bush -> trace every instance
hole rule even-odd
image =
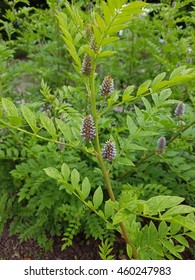
[[[195,183],[193,171],[194,167],[193,142],[194,137],[193,94],[195,71],[193,67],[189,68],[193,54],[191,37],[192,25],[189,15],[182,8],[186,6],[181,3],[173,7],[161,4],[150,5],[142,2],[117,1],[97,2],[87,15],[80,9],[86,6],[85,1],[80,1],[75,5],[71,5],[66,1],[64,6],[54,1],[48,2],[50,8],[42,12],[25,7],[27,21],[19,37],[2,43],[2,60],[5,74],[2,71],[1,125],[1,170],[2,178],[0,207],[1,211],[1,232],[6,221],[11,219],[10,234],[18,233],[22,241],[32,237],[47,249],[52,249],[52,236],[64,234],[62,250],[71,245],[75,235],[82,231],[88,236],[101,240],[100,255],[104,260],[114,258],[110,253],[117,230],[126,241],[127,256],[131,259],[182,259],[181,253],[189,246],[188,239],[195,239],[194,194]],[[17,95],[15,82],[28,73],[33,87]],[[27,61],[18,60],[14,56],[18,50],[16,46],[27,52]],[[184,32],[178,26],[182,16],[184,22],[189,23]],[[26,30],[34,30],[33,34],[27,41]],[[165,32],[162,22],[166,19],[169,32]],[[12,65],[16,66],[14,82]],[[5,178],[5,172],[10,172],[10,177]],[[45,14],[49,20],[46,25]],[[40,94],[36,91],[40,85]],[[32,48],[32,41],[37,44]],[[10,64],[8,71],[5,64]],[[56,16],[59,23],[59,28],[56,22]],[[35,27],[38,18],[40,23]],[[14,44],[14,51],[10,51]]]

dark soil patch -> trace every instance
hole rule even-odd
[[[10,237],[8,233],[8,225],[4,229],[3,233],[0,237],[0,260],[4,259],[9,260],[21,260],[25,259],[38,260],[100,260],[98,245],[100,244],[100,240],[95,240],[91,237],[87,239],[85,238],[84,234],[81,233],[74,238],[73,245],[68,247],[63,251],[61,249],[63,242],[60,237],[53,237],[53,250],[45,252],[37,243],[37,242],[32,239],[30,239],[21,243],[17,235],[12,236]],[[123,239],[119,236],[118,236],[114,245],[114,251],[110,254],[115,255],[115,259],[119,260],[124,259],[128,259],[125,253],[125,243]],[[182,254],[183,259],[193,259],[192,248],[195,252],[195,242],[190,239],[190,249],[186,249]]]
[[[74,238],[73,245],[68,247],[62,251],[61,248],[63,244],[60,237],[53,237],[53,250],[45,252],[37,243],[37,242],[32,239],[30,239],[21,243],[17,235],[9,237],[8,230],[8,226],[6,226],[3,233],[0,237],[0,259],[15,260],[27,259],[38,260],[100,260],[98,245],[100,244],[100,240],[95,240],[91,237],[87,239],[85,238],[84,234],[81,233]],[[122,238],[119,236],[114,247],[114,254],[117,259],[122,259],[126,257],[122,254],[125,252],[125,244]]]

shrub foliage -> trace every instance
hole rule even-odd
[[[32,237],[46,249],[52,249],[52,236],[62,236],[64,250],[71,245],[75,235],[82,231],[86,236],[101,240],[100,255],[102,259],[113,259],[112,250],[116,231],[126,240],[127,255],[131,259],[182,259],[182,252],[189,247],[189,239],[195,239],[194,159],[193,148],[195,119],[193,114],[195,69],[191,64],[194,53],[191,39],[192,25],[191,16],[194,12],[185,13],[188,1],[180,1],[174,6],[133,1],[117,0],[99,1],[92,7],[87,6],[86,1],[78,1],[75,5],[53,0],[48,2],[49,8],[43,12],[36,8],[30,8],[27,1],[17,1],[8,4],[8,8],[1,23],[1,28],[8,36],[0,44],[1,77],[0,128],[1,141],[0,148],[1,165],[0,210],[0,233],[6,222],[11,219],[10,234],[18,233],[22,241]],[[20,27],[15,27],[14,22],[25,18]],[[184,33],[180,26],[181,18],[186,25]],[[26,56],[25,60],[16,58],[19,52]],[[25,3],[25,7],[17,8],[15,2]],[[18,88],[20,82],[26,84],[24,89]],[[166,22],[166,32],[162,21]]]

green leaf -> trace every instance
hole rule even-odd
[[[132,118],[128,115],[127,116],[127,126],[129,130],[130,134],[132,134],[132,135],[136,133],[138,129],[138,128],[135,124]]]
[[[185,234],[191,238],[191,239],[195,240],[195,232],[188,232]]]
[[[152,87],[152,91],[155,92],[160,90],[161,89],[168,87],[170,84],[170,82],[166,80],[164,81],[162,81],[157,84],[156,84]]]
[[[111,25],[110,24],[110,22],[112,15],[112,14],[107,4],[103,1],[101,3],[102,9],[104,16],[104,21],[105,21],[107,26]]]
[[[129,144],[128,147],[128,149],[133,150],[148,150],[144,147],[136,144]]]
[[[159,103],[162,103],[163,106],[163,102],[170,97],[172,93],[171,89],[165,89],[161,91],[159,97]]]
[[[71,5],[67,2],[65,2],[65,5],[75,25],[76,26],[82,30],[83,28],[83,20],[80,14],[78,9],[73,5]]]
[[[177,233],[181,230],[181,225],[175,224],[176,223],[171,223],[170,226],[170,231],[171,235],[175,235]]]
[[[135,85],[130,85],[132,86],[128,86],[125,90],[122,97],[122,102],[125,102],[130,100],[134,97],[132,96],[131,95],[131,94],[133,91],[135,87],[133,86]]]
[[[61,173],[65,181],[68,181],[70,175],[70,171],[69,166],[65,163],[63,163],[61,167]]]
[[[80,55],[84,53],[88,53],[90,57],[91,56],[93,59],[95,57],[95,53],[94,52],[89,46],[90,45],[85,44],[87,45],[82,45],[79,50],[78,53]]]
[[[155,106],[159,107],[162,106],[169,104],[173,104],[174,101],[172,100],[165,100],[169,98],[172,93],[171,89],[167,88],[169,89],[165,89],[160,92],[160,94],[154,93],[153,95],[152,93],[152,98],[155,104]]]
[[[40,119],[43,126],[53,138],[57,138],[56,131],[54,124],[50,118],[43,114],[40,114]]]
[[[145,126],[145,122],[143,113],[142,112],[138,107],[134,105],[135,113],[136,111],[136,117],[137,115],[136,119],[140,127],[144,127]]]
[[[23,193],[22,190],[19,194],[18,202],[20,202],[24,199],[28,199],[29,200],[28,194],[26,193],[26,189]]]
[[[61,174],[56,168],[52,167],[47,167],[49,168],[45,168],[43,169],[48,176],[54,179],[62,181],[63,179],[62,175]]]
[[[138,136],[141,137],[145,137],[159,135],[159,133],[158,132],[150,131],[139,131]]]
[[[119,25],[121,30],[124,29],[131,20],[135,18],[134,17],[129,15],[126,15],[122,16],[119,14],[117,18],[114,20],[114,24],[112,25],[117,26]]]
[[[175,235],[174,238],[175,239],[181,244],[184,245],[184,246],[189,248],[189,244],[185,237],[181,235]]]
[[[148,4],[146,3],[137,1],[133,1],[133,2],[123,6],[122,9],[122,13],[126,12],[128,14],[136,14],[143,13],[143,9],[141,9],[148,6]]]
[[[159,102],[159,97],[157,93],[153,93],[151,96],[155,104],[155,106],[158,106]]]
[[[96,43],[100,45],[100,44],[102,40],[102,34],[98,27],[94,25],[93,26],[93,31],[95,38]]]
[[[106,26],[105,22],[101,16],[97,13],[95,13],[95,15],[96,21],[101,32],[104,33],[105,28]]]
[[[171,79],[176,76],[180,75],[186,68],[186,66],[181,66],[177,68],[173,70],[173,71],[170,75],[170,79]]]
[[[66,123],[60,119],[55,119],[58,126],[58,127],[64,136],[65,141],[70,142],[71,142],[72,138],[72,134],[70,126]]]
[[[115,51],[104,51],[98,54],[98,58],[106,57],[111,56],[116,53],[118,52]]]
[[[148,228],[148,238],[151,242],[157,239],[158,237],[158,232],[153,222],[151,220]]]
[[[147,111],[150,112],[150,111],[152,107],[149,101],[144,97],[142,97],[142,102],[143,100],[144,106],[145,106]]]
[[[63,38],[65,42],[68,47],[69,48],[67,48],[70,54],[78,66],[81,67],[81,62],[79,56],[78,57],[76,49],[75,47],[72,42],[71,42],[63,36]]]
[[[21,105],[21,111],[26,121],[29,125],[35,134],[39,131],[39,129],[36,125],[36,117],[32,111],[26,106],[25,105]]]
[[[73,41],[74,45],[76,45],[83,37],[83,35],[79,33],[77,33]]]
[[[137,203],[137,210],[139,214],[143,214],[142,213],[145,215],[147,215],[149,212],[149,208],[145,202],[145,201],[138,200]]]
[[[150,247],[156,254],[161,256],[162,257],[164,256],[163,247],[161,243],[161,242],[156,239],[154,241],[153,239],[150,245]]]
[[[68,194],[73,194],[71,193],[75,190],[74,186],[73,186],[70,184],[64,181],[62,183],[64,184],[60,186],[59,190],[64,190],[65,189]]]
[[[89,196],[91,188],[91,185],[88,178],[86,177],[85,177],[82,183],[82,186],[81,190],[83,195],[83,199],[85,199]]]
[[[193,232],[195,232],[195,221],[187,217],[184,217],[179,215],[174,217],[170,220],[168,220],[172,223],[175,223],[182,226],[183,227],[188,229],[192,231]]]
[[[162,243],[164,247],[168,249],[170,253],[177,257],[177,258],[182,259],[181,255],[179,254],[171,241],[165,240],[161,240],[161,244]]]
[[[108,100],[108,107],[111,107],[115,102],[116,104],[117,99],[118,101],[119,95],[117,91],[114,91],[111,96]]]
[[[184,198],[175,196],[156,196],[151,198],[147,201],[146,202],[149,208],[151,214],[157,214],[159,212],[163,211],[167,208],[169,208],[179,204],[184,200]]]
[[[119,210],[115,215],[113,219],[113,225],[115,225],[119,223],[124,221],[130,217],[130,213],[127,209],[123,209],[123,208]]]
[[[111,25],[112,26],[108,29],[107,34],[108,34],[110,35],[115,34],[121,30],[123,30],[123,29],[128,27],[128,25],[122,24],[118,25],[115,26]]]
[[[106,37],[108,38],[104,38],[102,41],[102,44],[100,45],[104,46],[116,41],[119,40],[119,37]]]
[[[169,82],[169,86],[173,86],[181,83],[184,83],[194,78],[195,78],[195,74],[188,74],[190,75],[180,76],[176,76],[172,78]]]
[[[71,184],[75,187],[77,187],[80,180],[80,176],[79,172],[75,169],[73,169],[71,173]]]
[[[127,243],[126,248],[127,254],[130,260],[131,259],[132,259],[133,252],[132,247],[128,244]]]
[[[115,1],[111,0],[107,0],[108,5],[112,14],[113,15],[116,8],[115,3]]]
[[[93,204],[96,210],[102,203],[103,201],[103,194],[101,186],[99,186],[94,193],[93,198]]]
[[[2,98],[2,103],[3,109],[7,112],[5,113],[9,116],[18,117],[18,111],[14,103],[8,99],[6,98]]]
[[[151,83],[151,80],[148,80],[146,81],[140,85],[137,91],[137,95],[136,93],[137,96],[141,95],[149,90],[149,87]]]
[[[130,159],[126,158],[118,158],[117,161],[118,164],[120,165],[135,166],[134,164]]]
[[[157,84],[162,81],[165,77],[166,76],[166,72],[164,72],[162,73],[157,75],[154,79],[152,85],[153,86]]]
[[[104,209],[105,217],[107,218],[111,217],[114,213],[115,209],[114,211],[114,202],[110,199],[106,201],[105,204]]]
[[[19,117],[15,116],[7,116],[10,122],[13,126],[19,127],[22,121],[22,118],[18,116]]]
[[[166,235],[167,235],[169,231],[169,227],[168,227],[166,222],[164,220],[160,222],[158,229],[159,238],[162,239],[164,239]]]
[[[81,67],[81,62],[76,50],[75,45],[74,47],[73,39],[69,31],[68,30],[67,21],[67,17],[64,13],[57,11],[57,16],[61,30],[62,30],[64,36],[62,36],[65,42],[68,47],[67,49],[78,66]],[[66,6],[76,26],[78,26],[82,27],[82,20],[76,10],[71,10],[70,5],[69,6],[67,2],[66,5]]]
[[[187,205],[178,205],[176,206],[171,208],[165,212],[162,216],[162,218],[169,216],[172,216],[181,214],[185,214],[193,212],[195,212],[195,208]]]

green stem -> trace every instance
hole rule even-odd
[[[14,129],[29,135],[33,137],[35,137],[41,139],[41,140],[54,143],[64,145],[71,147],[74,147],[74,145],[68,144],[57,140],[44,137],[34,133],[32,133],[21,128],[17,127],[5,122],[2,120],[0,120],[0,124],[1,123],[7,127]]]
[[[90,79],[91,83],[90,93],[91,109],[95,127],[96,131],[96,135],[94,140],[95,150],[96,156],[100,166],[105,182],[106,186],[110,199],[114,202],[116,201],[114,193],[111,184],[109,176],[109,172],[107,170],[102,157],[101,152],[99,140],[98,123],[98,116],[96,106],[95,86],[95,62],[92,70]],[[122,235],[125,240],[127,244],[129,244],[132,249],[134,259],[138,259],[138,254],[135,248],[129,238],[124,224],[122,222],[119,224],[121,229]],[[87,89],[88,91],[88,85],[86,85]]]

